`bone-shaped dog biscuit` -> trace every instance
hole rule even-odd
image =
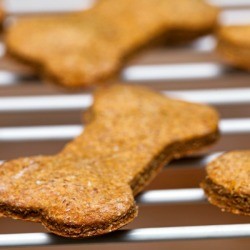
[[[171,99],[143,88],[123,85],[114,85],[98,91],[95,95],[94,102],[89,115],[89,120],[83,133],[69,144],[59,153],[53,156],[41,156],[18,159],[4,163],[0,168],[0,213],[5,216],[40,222],[49,230],[57,234],[68,237],[82,237],[106,233],[121,227],[131,221],[137,214],[137,208],[134,198],[154,177],[166,163],[173,159],[186,155],[212,143],[218,138],[218,115],[211,107]]]
[[[237,214],[250,215],[250,150],[243,150],[239,151],[234,151],[226,153],[216,159],[210,163],[207,167],[207,175],[206,179],[202,182],[202,186],[206,193],[210,202],[215,205],[219,207],[222,211],[226,211],[231,212]]]
[[[200,0],[118,0],[101,0],[91,9],[82,13],[67,15],[47,17],[24,18],[23,20],[18,20],[8,29],[6,39],[7,47],[10,53],[34,66],[43,74],[47,77],[56,82],[69,87],[86,86],[93,84],[110,76],[120,68],[125,58],[140,48],[153,41],[158,40],[162,37],[171,38],[175,35],[181,35],[183,32],[187,36],[195,37],[210,32],[214,27],[216,23],[217,9]]]

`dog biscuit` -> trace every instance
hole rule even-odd
[[[250,151],[234,151],[226,153],[219,157],[208,165],[207,170],[207,176],[201,185],[208,197],[209,202],[219,207],[222,211],[226,211],[231,212],[237,214],[250,215]]]
[[[106,79],[115,73],[121,68],[123,61],[136,51],[141,48],[147,45],[163,39],[176,40],[172,37],[175,35],[179,37],[183,33],[185,37],[193,38],[211,32],[216,24],[217,13],[217,9],[200,0],[118,0],[101,0],[92,9],[79,13],[59,16],[24,18],[16,22],[8,29],[6,39],[7,49],[12,55],[29,63],[33,66],[43,75],[54,82],[70,87],[88,86]]]
[[[215,110],[207,106],[174,100],[140,87],[121,85],[117,84],[103,89],[96,92],[93,105],[88,115],[88,122],[83,133],[74,140],[66,145],[60,153],[52,156],[38,156],[14,160],[3,163],[0,168],[0,213],[4,216],[33,221],[40,222],[53,233],[67,237],[84,237],[108,233],[121,227],[134,219],[138,210],[134,198],[155,176],[167,162],[198,150],[215,142],[218,137],[218,116]]]
[[[218,33],[218,51],[220,54],[225,60],[226,61],[233,66],[246,70],[250,71],[250,25],[246,25],[242,26],[229,26],[221,27]]]

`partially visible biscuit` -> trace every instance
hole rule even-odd
[[[99,91],[95,94],[94,103],[90,113],[91,118],[85,128],[84,132],[74,140],[66,145],[61,152],[53,156],[38,156],[14,160],[3,163],[0,168],[0,214],[9,217],[31,221],[40,222],[53,233],[67,237],[85,237],[107,233],[117,229],[128,223],[135,218],[138,210],[134,198],[155,176],[163,167],[170,160],[184,156],[214,143],[218,138],[218,116],[215,110],[210,107],[171,99],[143,88],[129,86],[115,85]]]
[[[218,51],[225,60],[226,61],[233,66],[246,70],[250,71],[250,25],[245,25],[243,26],[225,26],[220,28],[218,32]]]
[[[1,1],[0,2],[0,25],[1,29],[3,27],[4,17],[5,19],[5,14],[4,7]]]
[[[226,211],[231,212],[237,214],[250,215],[250,151],[231,151],[233,152],[226,153],[219,157],[208,165],[207,170],[207,176],[201,185],[208,197],[209,202],[219,207],[222,211]]]
[[[6,39],[7,49],[12,55],[29,63],[37,68],[39,72],[55,82],[65,86],[71,87],[88,86],[96,83],[109,77],[120,69],[125,59],[139,49],[145,46],[165,39],[175,41],[175,35],[180,36],[177,40],[181,39],[184,40],[196,37],[212,31],[216,24],[218,10],[201,0],[183,0],[179,1],[173,0],[101,0],[91,9],[82,13],[60,16],[26,18],[19,20],[12,26],[8,30]]]

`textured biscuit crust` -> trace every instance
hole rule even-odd
[[[169,99],[161,95],[142,88],[123,85],[115,85],[96,92],[93,106],[92,106],[87,124],[83,133],[70,143],[59,153],[53,156],[39,156],[14,160],[4,163],[0,168],[0,213],[5,216],[40,222],[48,229],[54,233],[68,237],[84,237],[106,233],[117,229],[131,221],[137,214],[137,209],[134,198],[154,177],[166,163],[172,159],[181,157],[209,145],[218,139],[218,116],[214,109],[207,106]]]
[[[207,176],[201,185],[205,191],[207,195],[210,202],[215,205],[219,207],[224,211],[231,212],[237,214],[250,215],[250,151],[234,151],[225,154],[221,156],[208,165],[207,170]]]
[[[219,32],[218,33],[218,41],[219,39],[218,47],[218,51],[227,62],[236,67],[246,70],[250,71],[250,25],[246,25],[242,26],[227,26],[220,28]]]
[[[216,24],[217,14],[217,9],[200,0],[118,0],[102,0],[97,3],[93,9],[81,13],[61,16],[40,17],[26,18],[19,20],[11,26],[7,32],[6,42],[8,50],[11,54],[37,67],[38,71],[55,82],[65,86],[72,87],[87,86],[107,78],[117,71],[121,66],[125,58],[132,54],[137,50],[146,45],[164,39],[174,41],[173,35],[181,36],[184,32],[184,39],[188,39],[210,32]]]

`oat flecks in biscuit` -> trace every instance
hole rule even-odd
[[[84,237],[106,233],[117,229],[131,221],[137,214],[137,209],[134,198],[154,177],[167,162],[174,158],[178,158],[193,152],[211,144],[218,139],[218,116],[214,109],[206,106],[169,99],[164,96],[139,87],[120,85],[114,85],[99,91],[95,94],[94,103],[89,114],[88,122],[83,133],[69,144],[59,153],[53,156],[41,156],[18,159],[4,163],[0,168],[0,213],[6,216],[40,222],[49,230],[59,235],[70,237]]]
[[[201,185],[205,191],[207,195],[210,202],[215,205],[219,207],[224,211],[231,212],[237,214],[250,215],[250,150],[246,151],[234,151],[226,153],[215,160],[208,165],[207,170],[207,176]]]
[[[225,60],[226,61],[233,66],[246,70],[250,71],[250,25],[246,25],[242,26],[229,26],[221,27],[219,31],[218,32],[218,51]]]
[[[129,55],[147,44],[164,37],[173,39],[171,34],[175,34],[179,37],[183,33],[192,37],[205,34],[212,31],[216,23],[217,13],[217,9],[200,0],[118,0],[102,0],[97,3],[93,9],[81,13],[62,16],[26,18],[19,20],[12,26],[8,29],[6,40],[8,51],[13,55],[27,62],[36,67],[41,73],[55,82],[65,86],[71,87],[88,86],[96,83],[109,77],[121,67],[122,63]]]

